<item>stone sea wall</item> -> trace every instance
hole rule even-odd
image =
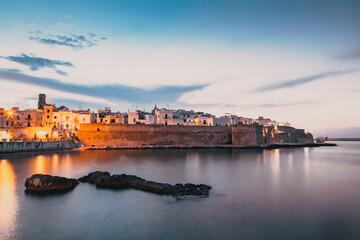
[[[106,125],[100,124],[81,124],[80,129],[76,133],[76,135],[82,143],[87,146],[100,147],[108,146],[109,147],[132,147],[146,145],[192,145],[213,145],[222,144],[220,145],[232,144],[232,133],[230,127],[218,127],[196,126],[181,126],[159,125],[128,125],[110,124]]]
[[[43,140],[37,141],[34,140],[30,141],[26,141],[25,139],[22,141],[18,141],[15,139],[11,141],[9,141],[3,140],[0,144],[0,153],[24,152],[29,151],[42,151],[59,150],[72,149],[77,148],[82,146],[74,140],[59,140],[49,141],[51,140],[41,141]]]
[[[226,145],[247,146],[282,143],[308,143],[313,142],[312,135],[307,133],[303,130],[290,127],[285,128],[278,132],[273,129],[266,130],[262,126],[256,125],[238,125],[229,127],[201,126],[180,126],[158,125],[131,125],[109,124],[81,124],[80,129],[75,133],[81,143],[89,147],[106,147],[115,148],[151,146],[169,146],[190,147],[213,146]]]

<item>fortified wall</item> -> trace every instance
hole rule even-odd
[[[31,141],[26,141],[26,138],[21,141],[17,141],[16,138],[9,141],[3,140],[0,144],[0,153],[25,152],[23,151],[42,151],[57,150],[72,149],[77,148],[81,146],[82,145],[78,143],[71,139],[63,140],[57,140],[49,141],[51,140],[41,141],[43,140],[35,141],[34,139]]]
[[[305,133],[305,131],[292,128],[286,129],[289,132],[283,132],[277,133],[272,129],[265,131],[264,127],[257,125],[237,125],[229,127],[203,126],[142,125],[100,124],[81,124],[80,130],[76,131],[76,135],[81,143],[89,147],[109,147],[114,148],[152,146],[174,146],[185,147],[204,146],[233,145],[239,146],[244,145],[248,146],[278,143],[306,143],[313,142],[313,138],[311,134]]]

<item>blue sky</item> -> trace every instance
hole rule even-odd
[[[289,121],[296,126],[319,132],[340,127],[340,123],[347,127],[360,127],[360,109],[350,109],[349,103],[359,102],[360,86],[359,82],[360,58],[360,1],[279,1],[225,1],[177,1],[173,0],[161,1],[8,1],[0,0],[0,81],[4,93],[0,97],[1,105],[6,108],[16,105],[22,108],[36,107],[36,97],[39,92],[47,93],[49,100],[58,105],[65,101],[71,107],[78,108],[111,106],[115,110],[125,111],[137,108],[150,110],[153,105],[188,108],[211,112],[220,115],[226,112],[252,117],[263,115],[279,121]]]

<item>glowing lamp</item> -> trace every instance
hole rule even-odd
[[[46,132],[44,131],[41,131],[37,132],[37,135],[41,138],[45,136],[46,134]]]

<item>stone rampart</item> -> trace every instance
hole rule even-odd
[[[80,144],[71,139],[65,140],[57,140],[49,141],[51,140],[41,141],[43,140],[37,141],[34,140],[30,141],[26,141],[26,138],[22,141],[17,141],[15,138],[14,140],[8,141],[4,140],[0,142],[0,153],[4,153],[34,151],[40,151],[57,150],[72,149],[77,148],[81,146]]]
[[[165,145],[170,146],[178,145],[191,146],[232,145],[232,132],[230,127],[189,126],[179,126],[157,125],[142,125],[98,124],[81,124],[80,129],[75,134],[84,145],[92,147],[133,147],[146,145],[163,146]]]
[[[292,127],[279,127],[275,130],[274,127],[264,127],[257,125],[236,125],[229,127],[203,126],[181,126],[159,125],[131,125],[109,124],[82,124],[76,134],[81,143],[89,147],[106,147],[115,148],[153,146],[160,146],[199,147],[225,145],[248,146],[270,144],[293,143],[309,143],[313,142],[313,138],[311,134],[306,132],[302,129],[296,129]]]
[[[232,127],[231,125],[232,137],[232,144],[235,145],[259,145],[263,144],[263,130],[262,126],[256,125],[233,125]]]

